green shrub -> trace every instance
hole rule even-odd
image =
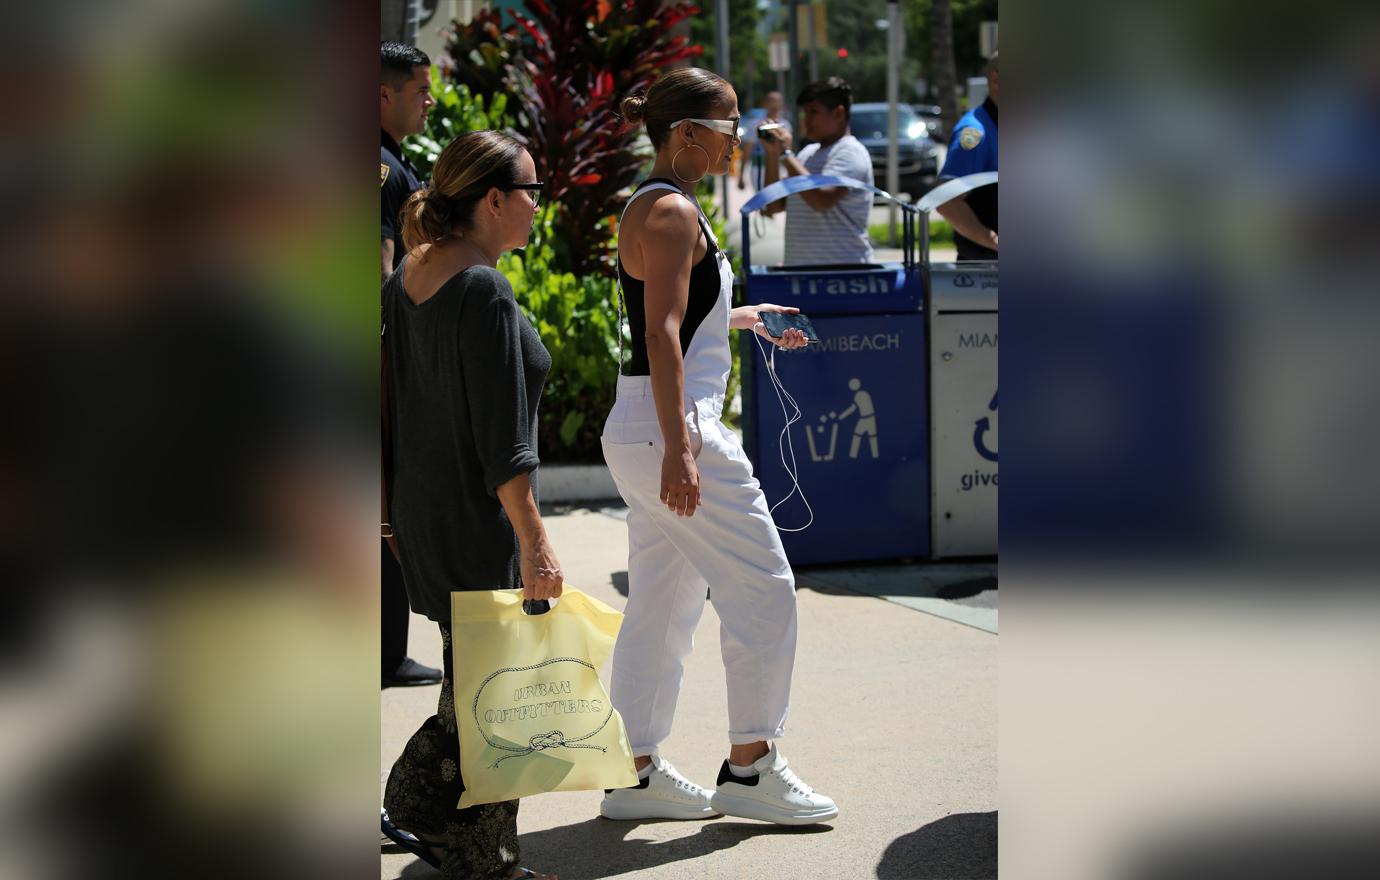
[[[424,179],[429,178],[432,168],[442,149],[458,136],[472,131],[493,130],[511,133],[519,121],[511,114],[507,95],[497,92],[487,102],[483,96],[473,95],[464,84],[457,85],[442,77],[439,68],[433,65],[431,69],[432,94],[436,102],[429,114],[427,126],[423,132],[406,138],[402,146],[408,157],[418,169]]]
[[[447,51],[458,62],[448,75],[477,95],[509,95],[519,111],[517,133],[534,160],[538,178],[547,182],[546,196],[567,206],[556,221],[560,244],[556,255],[561,268],[581,274],[615,275],[612,237],[600,228],[606,216],[619,212],[645,161],[643,131],[624,124],[618,114],[621,98],[645,90],[662,72],[702,53],[676,25],[701,10],[684,0],[525,0],[521,8],[491,9],[476,14],[469,22],[456,24]]]
[[[498,266],[513,286],[517,301],[538,331],[553,360],[539,408],[540,449],[543,461],[596,463],[603,462],[599,439],[604,419],[613,403],[617,372],[617,294],[614,280],[594,273],[580,276],[559,269],[553,244],[562,206],[558,203],[547,203],[540,209],[527,249],[502,256]]]
[[[931,246],[954,246],[953,227],[947,221],[932,215],[929,225],[929,236]],[[889,223],[868,225],[868,234],[874,246],[889,247]],[[901,232],[898,224],[898,242]]]

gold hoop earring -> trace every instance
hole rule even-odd
[[[705,149],[696,144],[688,144],[677,151],[672,160],[672,168],[673,172],[684,181],[688,183],[696,183],[706,175],[710,164],[709,155]],[[700,149],[702,153],[706,156],[706,167],[699,175],[693,179],[682,175],[676,170],[675,163],[679,156],[686,148],[691,146]]]

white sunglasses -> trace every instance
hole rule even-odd
[[[696,123],[730,136],[736,136],[738,130],[739,120],[730,119],[726,120],[722,119],[685,118],[673,123],[670,128],[674,129],[686,122]]]

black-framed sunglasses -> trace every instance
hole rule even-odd
[[[536,181],[529,183],[516,183],[504,188],[508,190],[524,190],[528,192],[534,206],[539,205],[543,190],[545,185],[545,181]]]

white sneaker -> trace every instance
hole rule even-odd
[[[732,775],[727,760],[722,766],[711,802],[713,809],[726,815],[755,819],[786,825],[805,825],[834,818],[838,813],[837,807],[831,799],[814,791],[794,774],[774,743],[767,755],[755,762],[756,776],[743,778]]]
[[[600,807],[601,816],[618,820],[647,819],[699,819],[717,815],[710,802],[713,792],[702,788],[681,776],[668,761],[653,754],[651,759],[654,770],[636,787],[607,790]]]

